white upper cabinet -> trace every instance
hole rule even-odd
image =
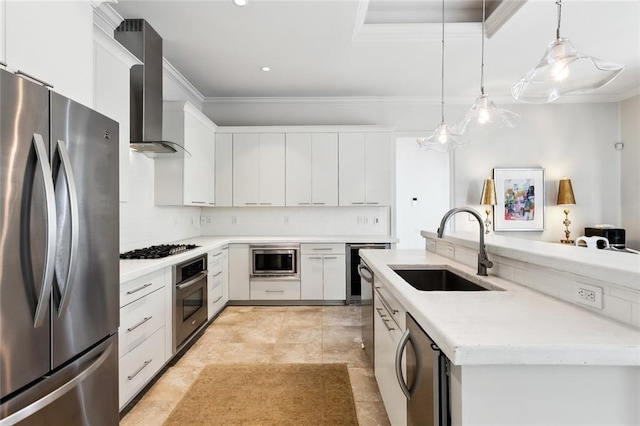
[[[227,207],[233,205],[233,190],[232,183],[233,179],[232,154],[233,156],[232,134],[216,134],[215,149],[215,205],[219,207]]]
[[[246,134],[233,134],[233,206],[284,206],[285,196],[285,138],[283,133],[264,134],[248,133]]]
[[[181,144],[191,155],[180,158],[167,157],[155,159],[155,204],[161,205],[213,206],[215,202],[214,195],[214,166],[215,136],[216,126],[203,114],[188,102],[180,101],[176,102],[164,102],[163,115],[163,139]]]
[[[4,16],[0,16],[0,23],[4,29],[4,61],[10,71],[21,71],[53,86],[54,91],[88,106],[93,106],[93,72],[94,68],[93,27],[93,9],[90,0],[74,1],[12,1],[4,2]]]
[[[390,205],[392,196],[392,170],[393,154],[390,132],[373,132],[371,133],[339,133],[339,205],[344,206]]]
[[[286,206],[338,206],[338,142],[337,133],[295,133],[286,135]]]

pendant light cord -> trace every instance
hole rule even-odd
[[[557,15],[558,19],[557,22],[556,39],[560,40],[560,36],[561,16],[561,8],[562,6],[561,1],[563,0],[558,0],[556,1],[557,9]]]
[[[482,18],[481,51],[481,78],[480,85],[481,95],[484,95],[484,56],[485,34],[485,0],[483,0],[482,5]]]
[[[442,0],[442,38],[441,61],[441,122],[444,123],[444,65],[445,49],[444,38],[444,28],[445,24],[444,17],[444,0]]]

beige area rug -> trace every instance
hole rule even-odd
[[[192,385],[165,422],[164,426],[181,425],[297,425],[301,426],[312,425],[358,425],[355,406],[346,364],[223,364],[205,366]]]

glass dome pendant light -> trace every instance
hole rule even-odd
[[[457,127],[459,128],[460,134],[466,134],[470,130],[477,125],[484,127],[500,128],[505,127],[514,128],[521,116],[505,109],[498,108],[485,93],[484,84],[484,55],[485,33],[485,13],[486,9],[485,0],[482,1],[482,32],[481,55],[480,84],[480,93],[475,102],[465,116],[462,122],[458,123]]]
[[[567,38],[560,38],[561,10],[561,0],[556,0],[558,18],[557,22],[556,39],[550,43],[541,61],[510,88],[515,100],[531,103],[549,103],[566,94],[595,90],[609,83],[623,70],[624,66],[599,59],[576,50]]]
[[[444,59],[445,53],[444,30],[445,21],[444,20],[444,0],[442,0],[442,38],[441,61],[441,122],[430,136],[426,138],[418,138],[417,141],[419,147],[429,150],[430,149],[441,152],[445,152],[464,145],[464,143],[459,140],[460,134],[446,124],[444,114]]]

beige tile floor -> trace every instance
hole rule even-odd
[[[227,307],[204,332],[198,340],[174,365],[170,367],[121,421],[120,425],[161,425],[198,375],[202,367],[207,364],[248,362],[255,363],[347,363],[360,426],[389,425],[370,363],[361,347],[361,308],[356,306],[305,306],[273,307],[248,306],[244,307]]]

